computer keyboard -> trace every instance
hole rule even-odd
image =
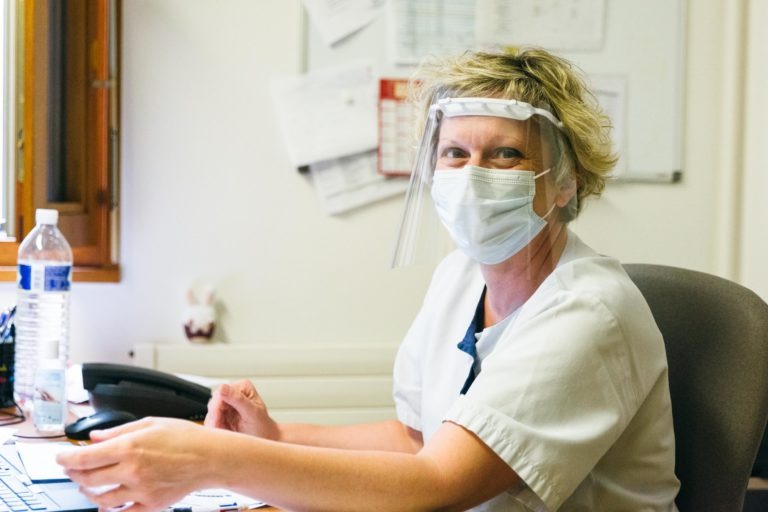
[[[40,500],[20,478],[25,477],[17,472],[0,459],[0,512],[43,511],[47,509],[46,505]]]

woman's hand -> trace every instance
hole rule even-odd
[[[92,432],[91,438],[94,444],[60,453],[56,461],[65,468],[67,476],[80,485],[82,492],[102,510],[132,502],[131,512],[155,511],[176,502],[194,490],[207,487],[209,477],[206,468],[212,454],[210,437],[211,431],[191,422],[166,418],[147,418],[108,430]]]
[[[266,406],[250,380],[242,380],[231,384],[223,384],[216,390],[208,404],[208,411],[204,424],[208,427],[220,428],[273,440],[279,440],[280,432],[278,424],[269,416]]]

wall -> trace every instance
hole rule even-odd
[[[744,114],[745,118],[744,158],[743,162],[744,174],[744,199],[741,210],[740,268],[742,280],[755,290],[764,300],[768,301],[768,231],[768,202],[765,197],[768,190],[768,145],[766,145],[765,124],[768,113],[768,34],[764,28],[768,22],[768,3],[762,0],[750,0],[748,8],[749,37],[746,55],[747,67]]]
[[[309,183],[290,167],[275,126],[268,93],[269,77],[295,73],[301,68],[301,9],[298,0],[131,0],[123,3],[121,253],[123,280],[118,284],[77,284],[72,301],[72,354],[74,361],[99,360],[126,361],[131,346],[138,342],[183,342],[180,320],[187,286],[209,282],[217,287],[221,308],[221,336],[233,343],[397,342],[405,332],[420,303],[430,273],[422,267],[387,271],[400,209],[400,199],[390,200],[342,217],[325,216]],[[627,261],[660,262],[718,272],[722,237],[718,229],[719,179],[723,169],[718,141],[721,137],[723,70],[729,56],[720,47],[725,33],[722,1],[696,0],[690,8],[685,159],[686,171],[683,182],[675,185],[611,184],[602,199],[589,205],[574,227],[594,248]],[[0,300],[13,301],[13,285],[0,288]]]
[[[725,31],[720,2],[706,1],[688,1],[688,33],[685,120],[685,146],[683,156],[684,179],[677,184],[629,183],[610,183],[602,198],[587,204],[584,212],[573,226],[582,238],[598,250],[627,262],[650,262],[667,264],[714,272],[718,271],[717,251],[718,235],[715,229],[719,212],[714,207],[720,200],[716,186],[723,168],[719,167],[722,135],[719,121],[725,114],[721,111],[722,67],[727,58],[721,49]]]

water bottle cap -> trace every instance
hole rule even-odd
[[[36,224],[56,225],[58,220],[58,211],[54,209],[45,209],[37,208],[35,216]]]

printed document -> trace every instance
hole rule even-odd
[[[312,22],[325,43],[330,46],[367,25],[383,13],[385,0],[302,0]]]
[[[302,75],[277,79],[272,82],[272,93],[277,116],[289,156],[296,167],[377,148],[377,117],[378,79],[371,64],[358,62],[316,70]]]

